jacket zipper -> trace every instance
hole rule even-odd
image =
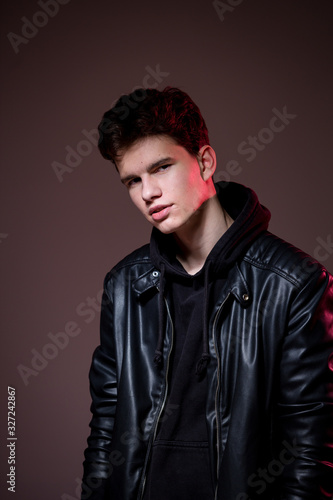
[[[213,326],[213,333],[214,347],[216,354],[218,367],[217,365],[217,385],[215,397],[215,403],[216,425],[216,442],[217,452],[216,475],[216,479],[217,477],[215,492],[215,500],[217,499],[218,487],[219,469],[219,465],[220,457],[219,459],[220,451],[219,441],[220,439],[220,433],[218,412],[220,397],[220,387],[221,383],[220,378],[220,368],[221,364],[220,360],[220,356],[217,345],[216,338],[216,331],[215,329],[217,320],[223,307],[230,296],[230,291],[220,306],[215,316]]]
[[[138,498],[142,499],[143,497],[146,481],[146,477],[147,477],[146,473],[148,461],[150,456],[152,445],[155,440],[158,424],[165,406],[168,390],[168,375],[169,371],[170,357],[173,347],[174,332],[174,328],[168,304],[165,298],[164,298],[167,310],[167,311],[171,326],[171,343],[170,348],[168,353],[166,370],[165,377],[165,390],[162,403],[157,417],[155,422],[155,426],[149,442],[144,466],[144,477],[143,482],[141,487],[141,491]]]

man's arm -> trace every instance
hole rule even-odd
[[[281,499],[286,500],[327,500],[331,498],[333,486],[333,289],[332,276],[323,271],[309,278],[306,285],[302,288],[291,306],[289,328],[283,345],[280,369],[280,396],[279,403],[281,440],[294,449],[294,460],[291,456],[283,472]]]
[[[84,472],[82,486],[82,500],[104,500],[107,481],[110,474],[111,466],[109,458],[117,398],[117,388],[116,365],[113,333],[112,328],[113,321],[112,302],[105,287],[108,275],[104,284],[104,291],[101,308],[100,331],[101,343],[94,353],[89,374],[92,402],[91,406],[92,418],[90,423],[91,431],[88,441],[88,446],[85,451]]]

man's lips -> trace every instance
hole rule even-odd
[[[171,207],[171,205],[159,205],[152,207],[149,209],[149,213],[155,221],[158,221],[164,218],[169,214]]]

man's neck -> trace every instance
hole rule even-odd
[[[216,195],[208,199],[192,217],[190,221],[174,234],[174,237],[179,250],[177,254],[177,258],[187,272],[192,275],[196,274],[203,266],[208,255],[217,242],[234,221],[232,219],[222,207]]]

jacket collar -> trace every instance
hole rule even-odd
[[[135,279],[132,285],[133,290],[140,296],[147,291],[154,287],[158,288],[159,282],[160,272],[153,265],[150,269]]]
[[[224,289],[224,295],[229,293],[234,296],[237,301],[244,307],[248,307],[252,301],[252,294],[250,288],[243,275],[237,262],[230,270],[226,286]],[[158,289],[159,287],[160,272],[153,266],[150,269],[135,279],[132,285],[133,290],[140,296],[154,287]]]

